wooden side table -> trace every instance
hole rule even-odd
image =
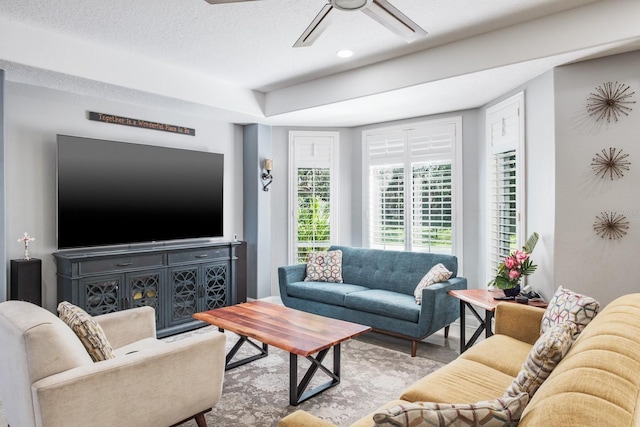
[[[491,325],[497,305],[502,302],[513,303],[517,303],[513,300],[497,300],[493,297],[502,296],[505,294],[500,290],[470,289],[464,290],[454,290],[448,291],[448,294],[460,300],[460,352],[461,354],[472,346],[477,340],[484,330],[487,339],[494,334]],[[468,342],[466,341],[465,308],[466,306],[480,323],[480,324]],[[529,301],[529,305],[543,308],[547,308],[547,303],[540,301]],[[478,307],[485,310],[485,314],[484,318],[480,316],[475,307]]]

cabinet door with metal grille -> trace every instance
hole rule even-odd
[[[173,268],[169,269],[169,279],[171,290],[170,308],[168,322],[169,327],[193,321],[192,315],[198,311],[199,278],[200,274],[198,265],[192,265],[190,266]]]
[[[231,304],[231,279],[228,262],[219,262],[215,263],[201,265],[203,272],[202,276],[204,280],[202,287],[202,295],[201,300],[203,305],[200,311],[205,311],[226,306]]]
[[[164,327],[165,321],[161,315],[162,311],[163,301],[162,303],[163,294],[162,290],[164,281],[164,270],[160,269],[158,270],[153,270],[136,273],[130,273],[126,275],[127,289],[126,304],[126,308],[133,308],[145,306],[150,306],[154,308],[156,313],[156,329],[160,329]]]
[[[123,302],[122,293],[124,286],[124,277],[120,274],[112,275],[96,276],[79,280],[79,290],[80,296],[78,304],[89,314],[93,316],[115,312],[123,309]]]

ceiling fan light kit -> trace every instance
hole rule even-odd
[[[345,11],[361,11],[409,43],[427,35],[427,32],[391,4],[386,0],[328,0],[329,2],[320,11],[292,47],[307,47],[312,45],[320,36],[329,25],[333,16],[332,10]],[[248,1],[259,1],[257,0],[204,0],[211,4],[218,4]]]
[[[363,8],[369,5],[373,0],[330,0],[330,4],[335,8],[342,11],[355,11]]]

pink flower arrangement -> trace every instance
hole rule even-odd
[[[530,255],[536,245],[539,235],[534,232],[529,238],[522,250],[516,250],[502,261],[498,268],[496,278],[490,281],[488,285],[496,287],[500,289],[509,289],[519,286],[522,277],[533,273],[536,269],[537,265],[533,264],[530,258]]]

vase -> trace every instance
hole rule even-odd
[[[509,297],[513,297],[517,296],[520,292],[520,286],[518,285],[515,287],[511,288],[503,289],[505,296]]]

